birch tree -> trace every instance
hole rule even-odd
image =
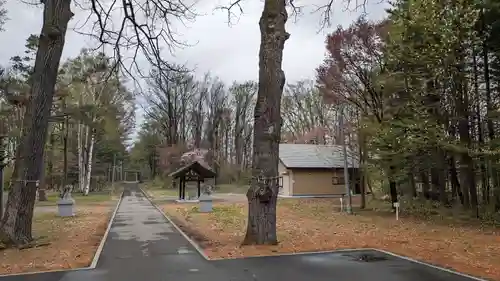
[[[102,53],[94,54],[84,49],[79,56],[67,62],[62,68],[68,82],[72,102],[71,113],[77,123],[76,131],[77,139],[77,152],[78,180],[79,190],[85,195],[89,194],[91,180],[93,161],[97,137],[97,133],[102,130],[107,117],[111,114],[116,114],[116,108],[119,102],[123,102],[123,95],[126,91],[121,84],[115,73],[113,73],[111,60]]]

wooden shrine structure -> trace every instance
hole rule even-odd
[[[172,179],[175,185],[177,179],[179,184],[178,188],[179,192],[179,200],[185,200],[186,190],[186,182],[197,182],[197,194],[199,199],[201,192],[201,182],[204,182],[205,179],[214,178],[216,177],[216,173],[210,169],[204,166],[197,161],[196,161],[184,166],[168,175],[173,178]]]

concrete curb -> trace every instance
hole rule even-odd
[[[331,254],[347,252],[353,252],[360,251],[373,250],[375,249],[365,248],[357,248],[353,249],[344,249],[321,251],[300,252],[288,253],[281,253],[273,255],[261,255],[257,256],[239,257],[224,258],[216,259],[209,259],[214,261],[219,260],[229,260],[246,259],[261,258],[266,257],[270,257],[291,256],[311,255],[318,254]]]
[[[95,269],[96,266],[108,235],[115,216],[123,198],[123,192],[122,192],[110,219],[106,230],[97,249],[93,259],[90,266],[86,267],[69,269],[61,269],[41,271],[29,272],[6,274],[0,275],[0,279],[4,277],[10,277],[27,275],[42,274],[47,273],[68,272],[79,271],[90,270]]]
[[[476,277],[466,274],[458,272],[453,270],[438,266],[428,263],[403,256],[387,251],[379,249],[372,248],[369,250],[372,250],[387,254],[388,255],[402,259],[415,263],[426,266],[443,271],[456,275],[463,277],[469,278],[473,280],[480,281],[489,281],[487,280]]]
[[[207,260],[211,260],[204,252],[202,248],[194,241],[184,232],[180,229],[180,227],[175,224],[163,211],[160,207],[155,204],[143,189],[139,187],[139,188],[144,195],[153,206],[166,218],[169,223],[173,225],[176,230],[191,244],[203,258]]]
[[[124,192],[122,190],[122,192],[115,208],[109,221],[105,232],[97,249],[93,259],[88,269],[92,269],[96,267],[101,254],[110,231],[116,215],[119,208],[122,202],[122,200],[124,196]]]

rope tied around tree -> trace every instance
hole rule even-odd
[[[263,171],[257,176],[253,176],[249,178],[249,183],[250,187],[254,181],[254,179],[257,184],[258,188],[256,189],[251,188],[248,192],[251,192],[251,196],[257,197],[261,203],[266,203],[270,202],[273,196],[277,193],[279,182],[280,176],[270,176],[272,177],[264,176]]]

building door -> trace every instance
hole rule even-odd
[[[284,175],[280,177],[279,182],[279,194],[287,196],[291,195],[290,194],[290,180],[289,175]]]

